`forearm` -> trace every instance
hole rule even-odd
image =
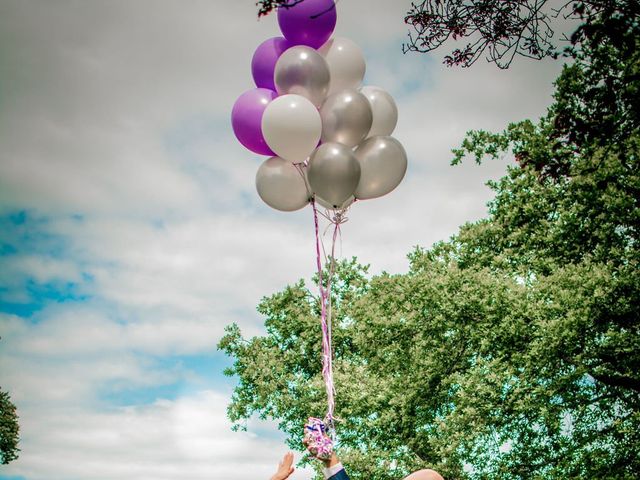
[[[344,480],[349,478],[344,471],[344,468],[338,458],[334,453],[329,460],[323,462],[324,464],[323,474],[325,479],[326,480],[337,478]]]

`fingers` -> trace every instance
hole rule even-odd
[[[295,469],[292,465],[294,458],[293,452],[287,452],[279,463],[277,471],[271,479],[272,480],[284,480],[288,479]]]

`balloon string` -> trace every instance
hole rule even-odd
[[[331,287],[335,272],[336,262],[335,249],[337,236],[340,230],[340,223],[335,222],[334,227],[331,249],[331,254],[329,262],[330,267],[327,282],[327,288],[328,292],[327,299],[327,321],[326,321],[328,333],[329,367],[328,371],[331,379],[330,385],[326,388],[331,388],[332,394],[330,408],[327,415],[327,422],[330,436],[335,440],[334,408],[335,398],[335,387],[333,381],[332,361],[333,357],[332,336],[332,304]]]
[[[314,215],[314,219],[316,243],[316,260],[318,272],[318,280],[320,292],[322,339],[322,374],[327,396],[328,408],[325,423],[330,436],[335,442],[335,423],[336,419],[334,415],[335,403],[335,390],[332,365],[333,356],[332,341],[332,305],[331,288],[336,266],[336,257],[335,252],[337,239],[341,237],[341,225],[347,221],[346,213],[348,208],[334,210],[332,215],[327,209],[326,213],[318,212],[314,196],[311,200]],[[322,238],[333,224],[333,231],[329,261],[329,269],[325,284],[322,266],[323,260],[327,261],[326,252]],[[320,235],[319,222],[319,214],[330,222],[322,236]]]
[[[331,297],[330,293],[332,276],[335,270],[335,260],[334,256],[335,240],[332,246],[332,253],[329,274],[326,281],[326,287],[324,284],[320,243],[320,239],[318,215],[315,199],[312,199],[311,203],[313,209],[314,217],[316,248],[316,259],[318,274],[318,281],[320,293],[321,311],[322,345],[322,374],[325,385],[328,406],[326,418],[326,423],[331,436],[335,437],[334,415],[335,403],[335,389],[333,380],[332,361],[333,352],[331,343],[332,339],[331,324]],[[334,232],[334,240],[337,234],[338,225],[337,223]]]
[[[298,172],[305,185],[305,186],[307,193],[309,199],[313,199],[313,193],[311,190],[305,174],[304,169],[306,166],[306,160],[305,162],[297,163],[293,164],[296,169]]]

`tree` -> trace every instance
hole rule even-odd
[[[449,1],[427,0],[411,4],[411,8],[405,18],[405,23],[410,25],[409,42],[403,46],[403,50],[422,53],[431,52],[450,40],[457,41],[468,38],[468,43],[461,48],[455,48],[443,61],[448,65],[461,65],[467,67],[473,64],[486,52],[488,61],[494,62],[501,68],[507,68],[516,55],[539,59],[549,56],[557,57],[558,53],[552,41],[554,33],[550,24],[549,13],[544,11],[548,0],[455,0]]]
[[[259,0],[255,3],[258,7],[258,16],[261,17],[267,15],[277,8],[291,8],[298,4],[304,0]]]
[[[578,0],[558,3],[547,0],[424,0],[420,2],[412,2],[411,7],[405,18],[405,23],[410,26],[409,41],[402,49],[406,52],[426,53],[437,49],[446,42],[465,39],[466,43],[461,47],[454,48],[450,54],[445,56],[445,64],[469,67],[485,54],[488,61],[493,62],[501,68],[508,68],[515,57],[520,56],[536,59],[548,57],[556,58],[563,53],[573,55],[583,39],[598,29],[609,37],[615,35],[618,27],[616,22],[619,17],[635,18],[636,22],[639,11],[637,0]],[[558,17],[571,18],[580,22],[575,32],[568,38],[569,44],[562,49],[554,39],[554,32],[551,26],[553,19]]]
[[[354,479],[397,479],[415,468],[436,467],[448,478],[583,478],[632,479],[640,466],[634,452],[640,447],[637,385],[638,357],[637,306],[630,305],[638,293],[638,277],[616,279],[606,264],[590,263],[566,266],[539,280],[526,279],[498,262],[469,264],[470,255],[455,243],[442,243],[431,251],[417,250],[411,255],[411,269],[406,275],[382,275],[367,281],[364,269],[351,262],[339,265],[340,287],[336,290],[335,366],[341,455]],[[309,415],[320,415],[325,409],[321,372],[317,302],[301,282],[263,301],[259,309],[266,317],[267,336],[244,340],[236,326],[229,327],[220,347],[236,359],[228,373],[240,377],[229,411],[231,419],[238,423],[254,414],[278,420],[292,447],[300,446],[302,421]],[[486,225],[478,224],[476,234],[481,235]],[[631,284],[634,291],[621,295]],[[471,224],[464,235],[471,236]]]
[[[0,389],[0,460],[2,464],[6,464],[18,458],[19,447],[18,449],[19,430],[18,417],[15,406],[11,401],[9,394]]]
[[[551,136],[565,153],[556,155],[556,161],[548,166],[547,172],[552,174],[567,174],[571,156],[582,152],[592,156],[598,150],[618,155],[624,166],[631,169],[637,161],[637,145],[634,140],[640,128],[640,3],[633,2],[625,9],[611,10],[583,25],[574,35],[574,44],[579,42],[580,48],[573,50],[574,63],[566,67],[557,82],[556,103],[550,112]]]
[[[598,22],[583,30],[575,63],[565,67],[556,84],[555,100],[544,119],[511,124],[503,133],[470,132],[460,148],[454,151],[454,164],[471,155],[479,162],[512,154],[516,160],[503,178],[490,184],[496,193],[487,219],[464,225],[451,240],[411,252],[407,274],[370,277],[355,260],[340,263],[336,272],[334,299],[335,376],[341,453],[354,479],[383,480],[398,478],[416,468],[436,467],[448,478],[515,480],[525,478],[576,479],[633,479],[640,470],[640,242],[640,133],[637,119],[639,82],[637,20],[610,17],[619,24],[621,35],[610,39]],[[299,445],[306,416],[323,414],[325,400],[320,371],[320,336],[318,298],[301,281],[262,301],[257,310],[266,317],[266,336],[244,339],[238,327],[232,324],[218,346],[235,359],[227,373],[239,379],[228,413],[239,429],[253,414],[277,420],[293,448]]]

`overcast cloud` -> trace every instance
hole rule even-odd
[[[273,423],[254,421],[244,433],[231,432],[225,412],[234,383],[221,375],[229,361],[215,350],[225,325],[236,321],[247,335],[261,334],[263,320],[254,310],[260,299],[314,272],[313,219],[309,208],[288,214],[269,209],[255,194],[254,178],[261,159],[237,144],[230,127],[230,111],[236,97],[252,86],[249,64],[258,43],[279,33],[274,15],[257,21],[254,0],[0,0],[0,313],[0,385],[11,394],[19,410],[22,435],[20,459],[0,469],[0,478],[87,480],[112,479],[267,479],[286,448]],[[542,116],[551,99],[552,82],[562,66],[554,62],[517,61],[508,72],[479,61],[471,70],[445,68],[438,56],[401,55],[407,0],[340,0],[336,34],[350,37],[365,50],[368,69],[365,83],[384,87],[396,98],[401,116],[394,135],[405,145],[410,161],[407,177],[395,192],[381,199],[356,203],[343,230],[341,254],[371,264],[372,271],[405,272],[408,252],[416,245],[428,246],[455,233],[460,224],[483,217],[490,194],[485,180],[499,177],[510,160],[450,167],[451,151],[471,128],[501,130],[511,121]],[[301,471],[292,478],[311,478],[310,471]]]

